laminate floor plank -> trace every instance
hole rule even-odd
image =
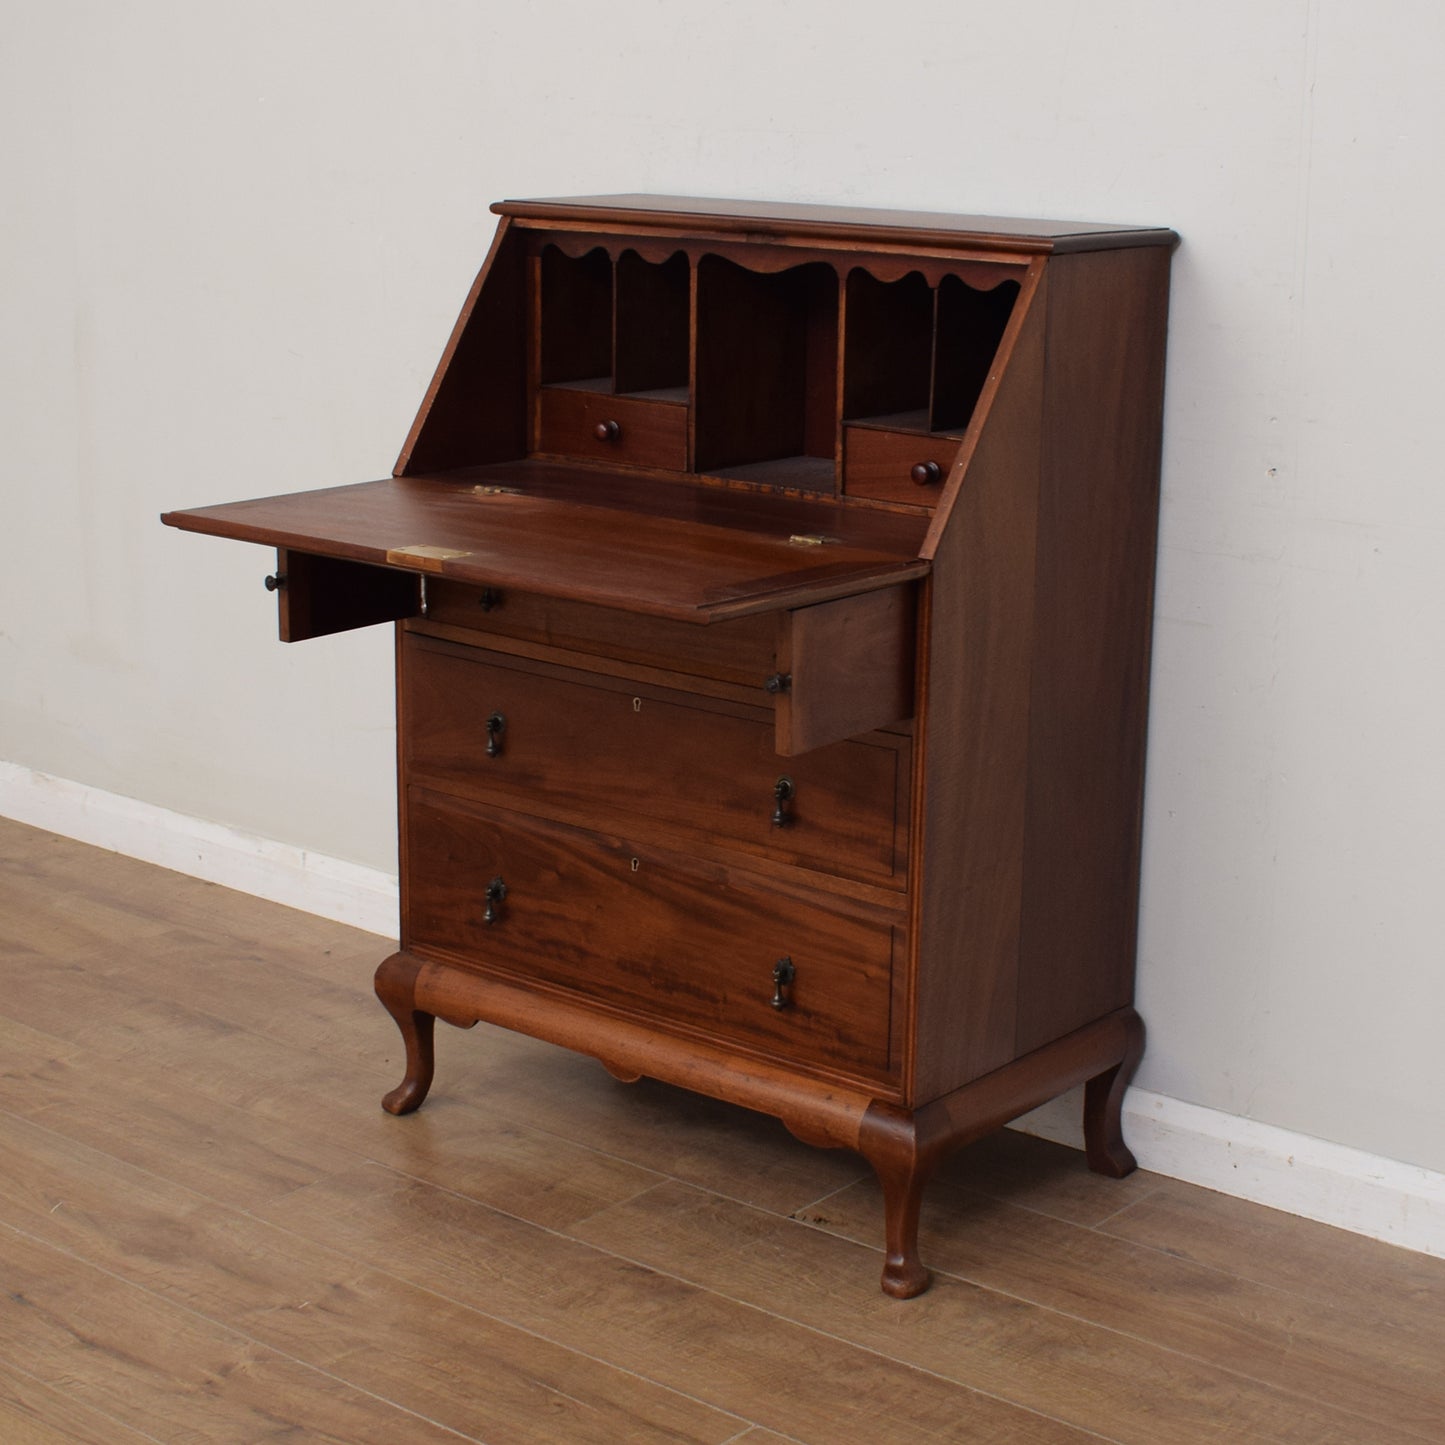
[[[617,1082],[592,1059],[480,1024],[464,1038],[439,1038],[437,1082],[424,1108],[484,1105],[547,1133],[584,1143],[606,1142],[608,1150],[671,1177],[781,1213],[788,1213],[868,1176],[868,1165],[850,1151],[818,1149],[803,1145],[775,1119],[646,1078],[630,1085]]]
[[[1081,1441],[1098,1437],[795,1323],[567,1238],[451,1194],[372,1166],[294,1193],[266,1208],[265,1217],[312,1239],[324,1239],[364,1262],[538,1335],[737,1413],[778,1433],[821,1445],[884,1445],[929,1441]]]
[[[0,1445],[77,1442],[484,1439],[491,1445],[664,1440],[739,1445],[872,1445],[935,1440],[1119,1441],[1183,1445],[1208,1438],[1359,1445],[1445,1440],[1445,1263],[1144,1173],[1119,1182],[1089,1174],[1077,1152],[1004,1131],[946,1162],[926,1197],[924,1257],[943,1272],[929,1295],[901,1304],[877,1292],[882,1209],[868,1170],[853,1154],[806,1148],[772,1120],[647,1081],[624,1087],[592,1061],[502,1030],[438,1028],[438,1081],[420,1113],[396,1120],[378,1105],[403,1072],[399,1034],[370,993],[370,975],[391,941],[0,820]]]
[[[396,945],[385,938],[294,909],[0,817],[0,919],[11,909],[41,918],[62,902],[65,912],[83,911],[87,903],[116,903],[115,922],[137,934],[177,926],[192,927],[215,936],[233,937],[241,945],[270,939],[293,944],[322,975],[338,961],[371,949],[378,958]]]
[[[1044,1214],[1069,1223],[1091,1227],[1132,1206],[1170,1181],[1141,1169],[1121,1180],[1090,1173],[1081,1151],[1004,1128],[960,1150],[944,1160],[933,1176],[933,1186],[949,1195],[963,1190]]]
[[[562,1440],[608,1445],[619,1440],[717,1445],[747,1426],[742,1419],[479,1314],[320,1245],[190,1193],[31,1123],[0,1114],[0,1154],[11,1166],[0,1181],[0,1224],[130,1285],[337,1382],[393,1402],[416,1416],[494,1445],[546,1445]]]
[[[1445,1261],[1255,1204],[1164,1179],[1158,1188],[1100,1224],[1101,1231],[1243,1279],[1293,1294],[1310,1303],[1388,1328],[1415,1331],[1435,1340],[1445,1358]]]
[[[6,1445],[153,1445],[158,1436],[133,1429],[110,1415],[79,1403],[63,1391],[44,1384],[0,1361],[0,1440]]]
[[[660,1175],[598,1150],[530,1129],[490,1110],[443,1107],[400,1120],[379,1108],[380,1084],[342,1086],[323,1062],[320,1077],[300,1084],[296,1070],[318,1070],[318,1057],[243,1031],[216,1042],[209,1018],[170,1008],[163,1032],[142,1031],[150,1050],[141,1053],[124,1027],[125,1012],[113,1009],[116,1037],[98,1036],[65,1065],[55,1060],[38,1032],[0,1019],[0,1038],[11,1074],[29,1059],[30,1076],[0,1077],[0,1105],[218,1200],[247,1207],[368,1158],[553,1227],[560,1227],[657,1183]],[[264,1093],[254,1093],[258,1070],[270,1083],[286,1082]],[[194,1079],[193,1087],[175,1089],[176,1078]]]
[[[10,1016],[81,1043],[167,1051],[177,1069],[195,1078],[185,1038],[165,1039],[183,1019],[210,1035],[199,1047],[208,1055],[237,1030],[291,1046],[267,1073],[255,1037],[233,1038],[227,1052],[244,1064],[247,1084],[228,1098],[238,1106],[264,1110],[317,1088],[325,1060],[333,1060],[353,1101],[379,1100],[404,1070],[399,1034],[370,993],[370,973],[389,949],[385,940],[62,839],[39,834],[55,860],[48,871],[72,888],[99,877],[107,895],[149,898],[157,919],[99,947],[89,935],[63,941],[64,970],[21,979],[17,998],[0,1006]],[[618,1157],[781,1212],[790,1212],[867,1174],[856,1155],[802,1147],[774,1120],[648,1080],[621,1086],[591,1060],[483,1024],[466,1032],[438,1027],[438,1080],[424,1114],[402,1123],[416,1132],[419,1118],[460,1107],[477,1109],[588,1148],[603,1138]],[[179,992],[185,1005],[161,1001],[159,990]]]
[[[1435,1442],[1445,1438],[1445,1319],[1433,1330],[1363,1327],[1346,1312],[1093,1229],[1085,1229],[976,1194],[936,1191],[926,1201],[920,1239],[923,1256],[933,1267],[970,1282],[1147,1341],[1296,1396],[1355,1414],[1378,1430],[1393,1430]],[[881,1196],[870,1182],[843,1191],[802,1216],[808,1222],[864,1244],[877,1241],[882,1222]]]
[[[124,1425],[162,1441],[256,1442],[302,1438],[320,1445],[455,1445],[464,1437],[295,1361],[13,1229],[0,1224],[0,1257],[6,1288],[0,1295],[0,1355],[13,1370],[28,1375],[92,1412],[113,1415]]]
[[[112,883],[109,870],[99,869],[86,879],[58,880],[49,872],[34,867],[23,857],[5,859],[0,869],[0,953],[21,949],[40,950],[53,957],[78,949],[105,947],[118,938],[135,939],[162,933],[168,925],[150,910],[146,897]]]
[[[903,1309],[877,1290],[880,1251],[671,1182],[586,1220],[571,1233],[609,1252],[671,1273],[789,1319],[823,1330],[980,1390],[1027,1404],[1040,1412],[1134,1445],[1214,1445],[1227,1418],[1232,1439],[1319,1445],[1359,1445],[1362,1419],[1262,1385],[1246,1377],[1124,1334],[947,1276],[939,1277],[929,1292]],[[1375,1445],[1414,1441],[1411,1434],[1380,1429]]]

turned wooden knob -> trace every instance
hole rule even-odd
[[[597,423],[594,429],[594,435],[599,442],[613,442],[619,439],[620,433],[620,424],[614,420],[605,420]]]
[[[910,475],[913,482],[920,486],[936,484],[940,482],[943,474],[940,465],[935,461],[930,460],[916,464],[911,468]]]

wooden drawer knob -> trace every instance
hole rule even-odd
[[[941,467],[936,461],[929,460],[918,463],[911,468],[910,475],[913,482],[919,486],[936,485],[941,481],[943,474]]]
[[[609,443],[617,441],[620,437],[621,428],[617,420],[605,420],[597,423],[594,429],[594,435],[599,442]]]

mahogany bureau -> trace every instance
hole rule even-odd
[[[379,966],[375,988],[406,1040],[406,1077],[382,1102],[397,1115],[417,1108],[433,1082],[432,1022],[494,1022],[592,1055],[623,1080],[647,1075],[775,1115],[807,1143],[859,1149],[879,1174],[886,1209],[885,1291],[909,1297],[928,1285],[916,1246],[921,1189],[941,1155],[1082,1082],[1088,1166],[1115,1175],[1134,1168],[1119,1129],[1121,1098],[1143,1048],[1132,993],[1171,231],[639,196],[499,203],[501,225],[389,480],[166,514],[171,526],[276,546],[281,636],[288,641],[396,621],[402,900],[399,950]]]

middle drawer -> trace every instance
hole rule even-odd
[[[604,829],[620,818],[644,821],[747,852],[845,877],[901,888],[906,868],[908,739],[890,736],[843,741],[788,759],[776,755],[772,714],[708,698],[591,675],[505,663],[478,649],[404,633],[401,672],[405,772],[409,782]]]

